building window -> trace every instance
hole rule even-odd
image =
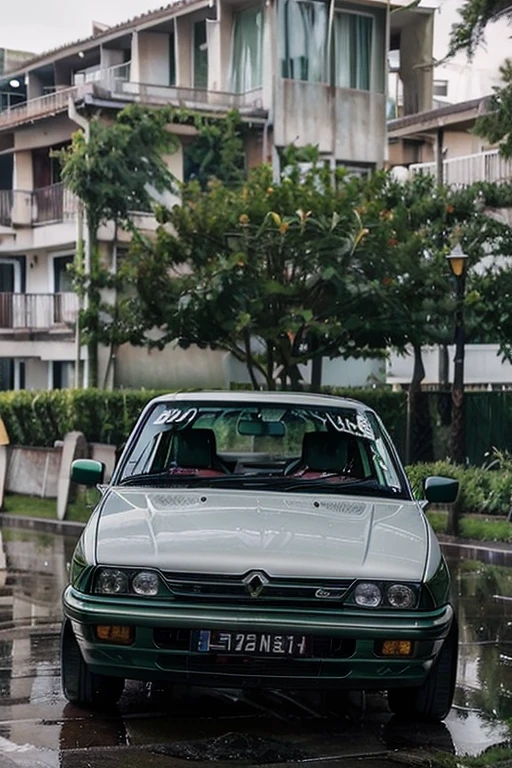
[[[74,371],[75,365],[73,362],[63,361],[54,361],[52,364],[52,383],[53,389],[63,389],[72,388],[74,385]]]
[[[448,97],[448,80],[433,80],[433,95],[440,97]]]
[[[172,87],[176,85],[176,34],[174,30],[169,37],[169,85]]]
[[[54,292],[57,293],[73,292],[74,290],[72,278],[68,267],[73,264],[74,257],[70,255],[68,256],[61,256],[53,258],[54,284]]]
[[[262,86],[262,47],[263,25],[263,10],[261,6],[255,6],[234,14],[232,53],[232,89],[234,93],[245,93]]]
[[[282,77],[292,79],[318,83],[327,81],[327,63],[326,58],[328,17],[327,4],[313,0],[282,0],[279,4],[280,56]]]
[[[194,29],[193,63],[194,77],[194,87],[200,89],[207,89],[208,85],[208,50],[207,41],[206,20],[202,20],[194,23]]]
[[[373,31],[374,19],[370,16],[337,11],[335,15],[334,30],[335,66],[335,85],[339,87],[369,91],[371,87],[371,76],[373,45]]]

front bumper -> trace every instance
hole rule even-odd
[[[109,598],[84,594],[69,586],[63,594],[64,614],[71,622],[85,660],[93,672],[144,680],[167,680],[201,686],[300,688],[342,687],[356,689],[385,688],[421,685],[448,634],[454,615],[450,605],[428,612],[372,612],[363,610],[345,609],[336,612],[211,606],[193,606],[157,600]],[[168,648],[157,644],[158,630],[180,630],[182,638],[193,629],[234,630],[308,635],[318,641],[316,647],[326,649],[310,658],[237,657],[191,651],[186,642]],[[135,641],[130,647],[98,641],[94,630],[97,624],[135,626]],[[414,654],[406,658],[390,658],[375,655],[376,642],[387,639],[414,641]],[[332,647],[339,649],[333,657]]]

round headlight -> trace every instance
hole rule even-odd
[[[95,591],[97,593],[110,594],[118,594],[128,592],[128,580],[126,574],[122,571],[110,569],[103,569],[100,573],[96,580]]]
[[[382,600],[381,590],[377,584],[369,583],[361,583],[356,586],[354,593],[354,597],[356,604],[363,607],[374,608],[378,607]]]
[[[416,601],[416,594],[410,587],[400,584],[394,584],[388,588],[386,594],[387,600],[392,607],[404,609],[412,608]]]
[[[157,574],[153,572],[149,572],[141,571],[134,576],[132,580],[132,589],[136,594],[144,596],[153,596],[157,595],[159,587],[159,580]]]

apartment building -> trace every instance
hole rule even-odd
[[[246,152],[248,165],[270,161],[279,173],[279,153],[286,145],[317,145],[323,158],[334,166],[341,163],[362,174],[386,161],[387,60],[389,41],[400,49],[406,101],[411,111],[431,101],[432,78],[420,66],[432,53],[432,5],[409,8],[406,0],[359,0],[350,2],[314,0],[184,0],[107,29],[96,29],[92,37],[35,57],[0,77],[0,90],[10,96],[0,113],[0,388],[39,388],[72,386],[81,361],[86,363],[86,351],[77,344],[75,323],[79,307],[66,267],[74,258],[77,236],[77,202],[61,183],[59,166],[51,152],[68,144],[79,122],[96,114],[110,116],[129,103],[176,106],[219,117],[236,107],[247,124]],[[219,352],[168,350],[152,353],[124,346],[117,352],[114,365],[108,366],[108,350],[101,350],[100,382],[106,374],[109,385],[145,386],[224,385],[232,375],[232,362]],[[183,146],[193,139],[193,126],[175,125],[170,128],[179,136],[181,149],[169,159],[170,168],[179,180],[183,178]],[[113,228],[105,226],[99,234],[104,261],[115,269],[118,251],[128,243],[114,240]],[[142,216],[138,224],[151,230],[155,222]]]

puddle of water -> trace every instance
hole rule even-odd
[[[512,553],[446,547],[453,578],[453,598],[458,613],[460,629],[459,669],[455,706],[444,724],[429,726],[404,723],[390,715],[382,695],[326,697],[270,694],[241,696],[239,692],[193,692],[129,682],[118,709],[109,716],[96,716],[67,704],[61,695],[58,663],[61,593],[67,582],[67,567],[76,541],[71,538],[3,530],[3,549],[9,570],[0,584],[0,737],[15,745],[31,744],[44,750],[41,754],[60,753],[63,767],[65,753],[76,757],[78,749],[109,748],[151,749],[151,758],[145,751],[140,765],[178,764],[185,759],[190,766],[212,754],[222,763],[226,760],[289,764],[301,758],[333,760],[342,755],[374,755],[377,764],[383,751],[423,748],[475,755],[508,737],[505,720],[512,718]]]

